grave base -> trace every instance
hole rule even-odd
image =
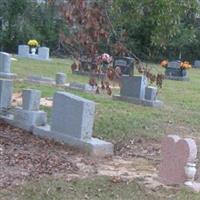
[[[96,91],[96,87],[93,87],[88,84],[74,83],[70,83],[69,86],[65,87],[67,88],[81,91],[86,92],[95,92]]]
[[[61,133],[54,131],[52,131],[49,125],[45,126],[35,127],[33,129],[33,134],[43,137],[50,138],[55,140],[59,142],[62,142],[68,145],[82,150],[87,153],[88,153],[93,156],[97,156],[102,157],[113,155],[113,144],[96,138],[81,140],[77,138],[69,136],[65,133]]]
[[[113,98],[113,100],[117,100],[124,101],[130,103],[141,105],[152,107],[159,108],[163,106],[163,102],[159,100],[151,101],[152,100],[147,100],[143,99],[143,100],[135,98],[123,96],[118,95],[114,95]]]
[[[16,79],[17,75],[13,73],[8,73],[0,72],[0,78],[11,79]]]
[[[105,74],[95,74],[90,72],[84,71],[73,71],[72,74],[76,75],[89,76],[90,76],[102,79],[103,78],[107,77],[106,76]]]
[[[189,81],[189,77],[187,76],[182,76],[184,77],[178,76],[169,76],[165,75],[165,79],[171,80],[184,81]]]
[[[0,116],[0,118],[6,122],[11,125],[22,129],[28,131],[32,131],[34,126],[41,126],[46,124],[47,122],[47,116],[45,112],[43,111],[27,111],[20,108],[16,108],[14,111],[14,114],[10,114],[2,116]]]

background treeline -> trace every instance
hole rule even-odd
[[[192,61],[200,58],[200,27],[199,2],[196,0],[156,0],[152,1],[146,0],[114,0],[111,6],[107,8],[114,31],[111,31],[110,36],[110,42],[120,41],[126,44],[129,49],[141,59],[149,61],[159,61],[164,58],[173,59],[177,59],[180,57],[184,60]],[[49,1],[48,3],[38,4],[33,1],[27,0],[0,0],[0,49],[6,51],[16,53],[18,44],[26,44],[28,40],[33,38],[38,40],[40,44],[48,46],[53,54],[60,54],[64,53],[64,49],[62,49],[62,45],[59,41],[59,33],[63,31],[67,32],[67,25],[60,14],[56,1]],[[102,48],[108,49],[106,45],[102,45]]]

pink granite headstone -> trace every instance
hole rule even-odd
[[[162,160],[159,169],[159,173],[160,181],[166,185],[183,184],[187,179],[184,168],[187,164],[189,162],[194,163],[195,160],[197,155],[197,147],[195,141],[192,139],[187,138],[183,139],[176,135],[169,135],[163,139],[161,145],[161,154]]]

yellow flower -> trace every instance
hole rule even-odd
[[[33,39],[28,41],[28,45],[32,47],[36,47],[39,46],[39,42],[38,44],[37,40]]]

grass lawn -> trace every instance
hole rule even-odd
[[[155,139],[159,140],[163,135],[177,132],[181,135],[195,137],[199,138],[200,122],[200,70],[196,69],[189,70],[190,80],[184,82],[165,80],[162,88],[159,92],[158,99],[164,101],[164,107],[160,109],[145,107],[138,105],[130,104],[118,101],[113,101],[108,95],[99,95],[80,92],[73,90],[65,90],[67,91],[97,102],[94,130],[94,136],[105,139],[115,144],[128,141],[136,136],[140,136],[149,139]],[[109,178],[105,177],[98,178],[79,180],[71,182],[67,182],[61,179],[52,179],[48,180],[44,178],[38,181],[29,182],[24,186],[11,189],[5,193],[1,193],[0,199],[5,200],[9,199],[24,200],[53,200],[70,199],[68,200],[79,199],[89,199],[93,200],[100,199],[125,199],[146,200],[169,199],[182,200],[186,199],[195,200],[200,199],[199,195],[194,194],[184,191],[174,192],[170,190],[148,191],[136,182],[124,183],[125,182],[116,183],[112,183]],[[31,60],[27,59],[17,58],[19,60],[12,63],[12,72],[17,73],[20,78],[24,78],[29,75],[41,75],[51,77],[55,77],[56,72],[66,72],[69,82],[75,81],[80,82],[88,82],[88,78],[76,75],[72,75],[70,67],[72,60],[64,59],[53,59],[52,62],[44,62]],[[14,86],[15,92],[20,92],[25,88],[36,88],[42,90],[43,96],[48,97],[52,97],[55,91],[64,89],[50,86],[32,84],[16,82]],[[162,71],[164,70],[155,65],[152,65],[155,71]],[[49,108],[43,107],[50,115],[51,111]]]
[[[0,198],[3,200],[59,200],[121,200],[199,200],[199,194],[192,193],[185,190],[182,190],[178,192],[173,191],[173,189],[167,190],[162,188],[158,191],[148,190],[136,181],[128,182],[121,182],[113,183],[111,178],[103,177],[98,177],[100,178],[95,178],[79,180],[67,182],[62,179],[53,179],[45,178],[39,181],[29,182],[26,186],[22,187],[18,187],[8,193],[0,192]]]

